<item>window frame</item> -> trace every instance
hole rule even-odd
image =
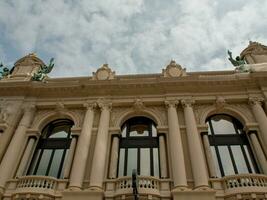
[[[150,175],[148,176],[155,176],[154,165],[154,154],[153,150],[155,147],[158,151],[158,175],[160,178],[160,159],[159,144],[158,133],[154,137],[152,131],[152,126],[156,127],[156,124],[150,119],[146,117],[140,116],[137,117],[135,117],[128,119],[122,126],[121,131],[122,133],[125,128],[126,130],[126,134],[124,138],[121,134],[120,136],[119,149],[119,155],[117,171],[117,177],[119,177],[120,154],[120,149],[124,149],[124,154],[123,171],[122,176],[127,176],[127,171],[128,153],[128,149],[135,148],[137,149],[137,174],[140,175],[141,163],[141,149],[147,148],[149,149],[150,159]],[[137,120],[139,122],[143,121],[143,123],[137,123],[139,124],[143,124],[148,125],[148,136],[130,136],[130,129],[131,125],[135,125]]]
[[[63,150],[63,152],[61,156],[60,164],[59,164],[56,178],[60,178],[60,177],[62,173],[64,163],[66,159],[67,152],[70,147],[71,141],[72,140],[71,135],[71,129],[74,124],[72,120],[66,119],[58,119],[53,121],[48,124],[43,128],[42,133],[40,137],[34,152],[34,154],[27,172],[27,175],[38,175],[37,173],[40,166],[40,163],[43,156],[45,150],[52,150],[51,154],[49,157],[48,165],[47,165],[45,173],[43,176],[49,176],[49,175],[55,154],[56,150]],[[66,127],[67,131],[67,137],[60,137],[54,138],[49,136],[53,135],[53,131],[55,128],[62,127],[60,126]]]
[[[237,166],[231,146],[239,146],[241,149],[246,165],[247,169],[249,173],[253,173],[252,168],[253,168],[256,173],[259,173],[259,169],[257,165],[247,136],[244,130],[243,131],[243,126],[241,122],[232,116],[227,114],[216,114],[209,116],[206,121],[206,123],[209,127],[210,133],[207,134],[209,139],[209,144],[214,147],[215,152],[217,161],[221,176],[223,177],[227,175],[225,175],[225,170],[222,163],[221,155],[219,151],[219,146],[226,146],[229,152],[230,157],[232,165],[234,170],[234,174],[239,174]],[[221,115],[222,116],[226,116],[230,118],[235,130],[235,133],[227,134],[216,134],[215,132],[211,121],[213,117],[217,117]],[[250,164],[248,156],[250,157],[252,163],[252,167]],[[247,149],[249,155],[247,155],[245,148],[246,145]]]

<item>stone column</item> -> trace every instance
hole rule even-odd
[[[69,188],[72,190],[79,190],[82,188],[84,177],[89,149],[90,144],[91,140],[92,131],[94,116],[94,108],[95,104],[86,103],[83,105],[87,108],[85,115],[81,132],[80,136],[79,136],[76,150],[70,175],[70,179]]]
[[[254,98],[250,98],[249,101],[251,108],[256,119],[258,123],[260,130],[261,134],[261,138],[262,138],[265,145],[267,145],[267,117],[261,105],[262,99]]]
[[[217,177],[215,163],[214,165],[214,161],[210,147],[209,138],[208,139],[208,134],[209,133],[205,132],[202,137],[203,141],[204,148],[205,152],[208,165],[210,176],[210,177],[214,178]]]
[[[7,107],[7,109],[3,109],[6,111],[7,118],[5,121],[5,127],[1,128],[4,132],[2,133],[0,133],[2,135],[0,139],[0,164],[5,152],[6,151],[14,133],[19,122],[21,118],[23,113],[22,114],[23,110],[21,109],[21,105],[16,103],[14,103],[10,105],[6,105]]]
[[[168,176],[167,164],[167,160],[166,147],[165,138],[164,134],[159,134],[159,146],[160,162],[160,172],[161,178],[167,178]]]
[[[76,135],[72,135],[71,145],[70,146],[68,154],[67,159],[64,170],[64,179],[68,179],[70,174],[72,164],[73,160],[76,147],[77,141],[77,137]]]
[[[190,159],[191,161],[195,188],[205,187],[206,189],[208,186],[208,177],[206,169],[205,160],[205,159],[201,146],[201,139],[199,135],[195,118],[193,110],[192,105],[194,101],[190,99],[186,99],[188,100],[183,100],[181,101],[184,109],[185,122],[187,134],[187,138],[189,149]]]
[[[19,158],[20,152],[22,151],[24,142],[26,137],[26,132],[32,121],[35,113],[35,106],[30,106],[26,108],[25,109],[25,110],[22,118],[16,130],[12,139],[4,156],[1,163],[0,168],[0,188],[4,188],[6,181],[12,176],[13,166],[15,166],[17,161]]]
[[[169,142],[171,158],[171,162],[172,174],[175,188],[178,189],[180,188],[182,190],[187,188],[187,183],[185,166],[183,150],[182,142],[178,120],[178,116],[177,114],[176,107],[177,101],[165,101],[165,103],[168,108],[168,116],[169,136]]]
[[[21,161],[20,161],[18,169],[16,175],[16,177],[21,177],[21,176],[25,175],[25,171],[28,165],[28,164],[30,161],[31,156],[34,150],[34,147],[36,143],[36,137],[30,136],[32,137],[29,137],[27,145],[22,157]]]
[[[92,168],[90,176],[90,185],[91,189],[98,189],[102,190],[106,163],[105,164],[107,151],[108,141],[108,137],[109,123],[110,117],[111,103],[99,103],[99,107],[101,108],[101,113],[99,125],[97,135],[95,147],[94,154],[92,162]]]
[[[253,144],[253,150],[254,148],[257,158],[258,162],[260,163],[260,167],[265,175],[267,175],[267,161],[261,146],[257,137],[256,132],[255,133],[254,131],[249,133],[249,136],[251,140],[252,146]]]
[[[119,147],[119,135],[114,135],[112,139],[111,157],[110,160],[109,177],[109,178],[114,179],[117,177],[117,167],[118,163]]]

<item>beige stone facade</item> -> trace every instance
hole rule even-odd
[[[161,200],[198,200],[267,199],[267,52],[266,47],[258,43],[252,43],[240,54],[247,62],[248,72],[228,71],[190,72],[173,61],[159,74],[125,75],[116,75],[106,63],[91,76],[64,78],[47,78],[44,82],[32,81],[31,76],[44,64],[36,55],[31,54],[18,60],[11,75],[0,80],[0,162],[0,197],[4,200],[16,199],[27,200],[47,199],[64,200],[106,199],[110,200],[133,199],[132,188],[131,170],[136,168],[139,174],[137,187],[140,199]]]

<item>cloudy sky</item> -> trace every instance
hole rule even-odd
[[[173,59],[189,71],[234,69],[227,59],[227,49],[232,50],[235,57],[248,45],[249,40],[261,42],[267,46],[267,0],[79,0],[0,0],[0,60],[10,66],[18,59],[34,51],[45,63],[54,56],[56,65],[50,76],[54,77],[73,76],[88,76],[104,63],[108,63],[117,74],[152,73],[158,73]]]

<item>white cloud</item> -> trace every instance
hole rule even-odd
[[[227,60],[226,49],[232,49],[234,56],[247,46],[249,40],[255,40],[267,44],[266,26],[267,22],[267,1],[263,0],[245,1],[215,0],[170,0],[166,1],[156,0],[100,0],[96,1],[48,0],[44,1],[40,0],[1,0],[0,5],[0,27],[5,35],[5,44],[0,38],[0,45],[4,51],[4,55],[13,51],[15,55],[24,55],[35,50],[45,62],[51,57],[55,57],[56,65],[52,73],[53,76],[80,76],[89,75],[104,63],[108,62],[112,68],[117,74],[142,73],[159,73],[172,58],[190,71],[203,70],[230,69],[231,65]],[[18,57],[9,56],[14,62]]]

